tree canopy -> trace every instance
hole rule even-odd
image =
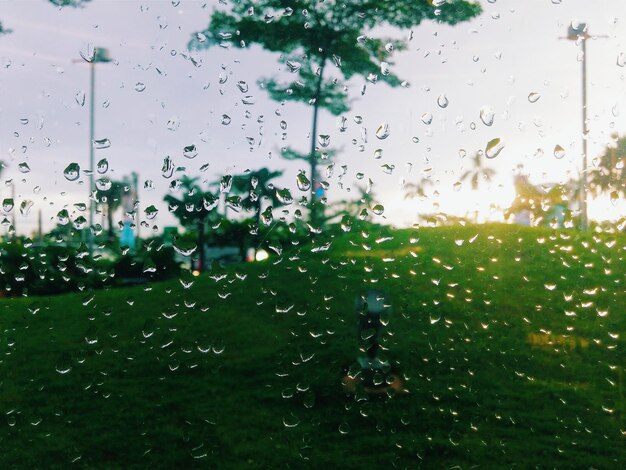
[[[392,2],[377,0],[357,0],[346,2],[331,0],[236,0],[226,9],[214,9],[207,28],[194,34],[189,44],[190,49],[201,49],[213,46],[244,48],[256,43],[268,51],[279,52],[286,69],[294,75],[294,80],[285,84],[272,79],[262,80],[272,99],[300,101],[313,105],[313,113],[310,151],[306,159],[310,165],[311,193],[311,220],[315,222],[316,195],[317,135],[318,110],[322,108],[337,116],[348,109],[347,90],[341,81],[357,76],[365,77],[368,83],[384,82],[391,86],[401,85],[401,80],[391,70],[393,52],[405,48],[408,41],[375,36],[374,31],[383,26],[405,29],[413,28],[426,19],[452,25],[471,19],[481,12],[480,4],[466,0],[449,0],[445,2],[435,2],[428,0],[396,0]],[[327,65],[332,65],[334,77],[328,77]]]

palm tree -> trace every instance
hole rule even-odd
[[[426,187],[433,186],[434,184],[431,178],[427,177],[423,177],[421,180],[416,183],[408,183],[405,185],[406,191],[405,195],[405,199],[412,199],[416,197],[423,199],[427,197],[425,191]]]
[[[490,182],[495,174],[495,170],[492,169],[483,165],[482,154],[481,152],[477,152],[472,159],[473,167],[465,172],[461,177],[461,181],[470,180],[472,190],[477,191],[482,182]]]
[[[199,265],[198,269],[201,273],[206,269],[205,246],[205,231],[206,225],[212,216],[217,216],[215,209],[218,205],[219,199],[218,195],[208,191],[204,192],[196,182],[197,178],[190,178],[186,176],[181,179],[182,198],[178,199],[171,195],[165,196],[164,201],[168,203],[169,209],[179,220],[182,226],[188,229],[197,231],[197,248],[199,252]]]
[[[109,241],[115,238],[113,226],[113,213],[121,206],[124,194],[128,193],[131,189],[128,182],[111,181],[111,186],[106,190],[96,189],[96,201],[105,207],[107,218],[107,228]]]
[[[622,198],[626,196],[626,136],[620,137],[614,133],[615,145],[606,148],[604,152],[594,163],[595,168],[588,172],[589,191],[595,196],[604,193],[609,193],[612,199]]]
[[[245,210],[253,211],[257,226],[261,225],[262,205],[263,201],[268,201],[271,207],[277,207],[291,201],[292,197],[288,190],[277,190],[270,181],[283,175],[283,171],[271,171],[264,167],[258,170],[247,172],[233,177],[232,189],[235,194],[242,195],[240,202],[242,208]]]

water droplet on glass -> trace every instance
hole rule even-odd
[[[494,122],[495,114],[491,108],[487,106],[483,106],[480,110],[480,118],[483,123],[487,126],[491,126]]]
[[[437,99],[437,103],[439,107],[444,108],[448,107],[449,101],[446,95],[445,94],[441,94]]]
[[[311,186],[311,182],[310,181],[305,174],[301,169],[297,176],[296,180],[298,189],[302,191],[307,191],[309,190]]]
[[[237,84],[237,88],[243,93],[247,93],[249,88],[247,82],[243,81],[238,81]]]
[[[191,144],[193,145],[186,146],[184,147],[183,152],[184,157],[191,159],[195,158],[198,154],[197,149],[195,144]]]
[[[531,92],[528,96],[528,100],[530,103],[534,103],[538,101],[539,100],[541,96],[539,93],[535,92]]]
[[[387,138],[390,134],[390,129],[388,124],[384,123],[382,123],[378,128],[376,131],[376,137],[381,140],[383,140]]]
[[[97,139],[93,140],[93,142],[94,148],[98,149],[102,149],[109,148],[111,145],[111,141],[107,138],[103,138],[105,139]]]
[[[162,171],[162,176],[165,178],[170,178],[173,174],[175,166],[174,165],[173,161],[170,156],[166,156],[164,159],[161,171]]]
[[[79,52],[80,55],[85,61],[90,63],[94,61],[95,57],[96,51],[93,45],[94,44],[88,43],[81,48]]]
[[[381,74],[385,76],[389,75],[390,73],[390,67],[388,63],[383,61],[380,65]]]
[[[65,352],[60,355],[55,368],[59,374],[66,374],[70,372],[72,368],[72,359],[69,353]]]
[[[292,60],[285,61],[288,68],[291,73],[295,73],[299,71],[301,67],[302,64],[296,61]]]
[[[381,159],[383,155],[383,150],[381,149],[376,149],[374,152],[374,158],[377,159]]]
[[[221,178],[219,187],[221,193],[225,193],[229,192],[232,186],[233,179],[232,175],[225,175]]]
[[[110,179],[106,178],[100,178],[95,181],[95,185],[98,190],[103,191],[107,191],[111,189],[112,183]]]
[[[504,147],[503,141],[499,138],[494,138],[488,142],[485,151],[485,156],[490,159],[497,157]]]
[[[80,166],[76,163],[70,163],[65,169],[63,173],[64,173],[65,178],[69,181],[74,181],[78,179],[80,175]]]
[[[374,214],[378,215],[382,215],[384,212],[384,206],[380,204],[376,204],[371,209]]]
[[[433,119],[433,115],[429,112],[428,112],[421,114],[421,119],[424,124],[429,125],[431,124]]]
[[[83,105],[84,107],[86,97],[85,96],[85,92],[81,91],[78,91],[75,95],[75,100],[78,105],[82,107]]]
[[[14,206],[14,202],[13,198],[5,198],[2,203],[2,210],[6,213],[10,212],[13,208]]]
[[[146,89],[146,85],[145,84],[141,82],[137,82],[134,89],[138,92],[142,92]]]
[[[256,102],[254,97],[249,95],[241,99],[243,104],[248,105],[254,105],[255,103]]]
[[[458,181],[454,183],[453,186],[454,191],[455,191],[459,192],[462,187],[462,183],[459,181]]]
[[[158,209],[153,205],[150,205],[144,209],[144,213],[145,213],[147,219],[154,219],[158,213]]]
[[[619,200],[619,192],[615,190],[610,192],[610,202],[614,205],[616,205]]]
[[[57,213],[57,223],[61,225],[66,225],[68,224],[70,220],[68,211],[65,209],[63,209]]]
[[[330,143],[330,136],[328,135],[319,135],[318,137],[318,141],[321,147],[328,147]]]
[[[103,174],[107,172],[109,167],[108,159],[104,158],[97,162],[96,169],[98,173]]]
[[[82,203],[75,203],[74,206],[77,210],[81,211],[85,211],[87,207],[86,204]]]
[[[18,164],[18,168],[21,173],[27,173],[31,171],[29,165],[25,162],[23,162]]]
[[[621,53],[618,53],[616,63],[619,67],[624,67],[626,64],[626,54],[622,53],[624,52],[619,52]]]
[[[225,114],[223,114],[221,120],[221,124],[225,125],[229,125],[231,122],[231,117]]]
[[[271,224],[273,220],[272,207],[273,206],[268,206],[260,215],[260,219],[262,223],[266,226],[272,225]]]
[[[557,144],[554,149],[554,153],[553,151],[554,156],[558,159],[560,159],[564,157],[566,153],[564,148],[560,145]]]
[[[33,201],[29,200],[23,200],[20,205],[20,212],[23,216],[28,215],[29,211],[30,211],[34,204]]]

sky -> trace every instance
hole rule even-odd
[[[214,8],[226,8],[216,0],[134,1],[94,0],[81,8],[57,8],[44,0],[0,1],[0,21],[13,32],[0,37],[0,158],[8,166],[1,175],[0,197],[8,197],[15,182],[17,201],[33,201],[29,214],[16,216],[18,232],[28,234],[34,230],[41,210],[45,231],[56,224],[56,214],[65,207],[74,218],[81,214],[73,204],[88,201],[88,176],[69,182],[62,173],[70,162],[89,169],[89,67],[82,58],[94,46],[108,49],[115,62],[96,65],[95,138],[110,140],[110,147],[95,150],[96,161],[106,157],[110,169],[102,177],[119,180],[133,172],[140,174],[140,211],[153,204],[160,211],[141,235],[175,223],[163,200],[171,181],[160,174],[166,155],[189,176],[199,176],[206,186],[222,176],[267,167],[285,172],[276,184],[300,195],[295,179],[305,164],[280,159],[281,147],[308,150],[312,108],[302,103],[272,101],[257,83],[267,77],[291,78],[275,55],[255,47],[245,50],[217,48],[190,52],[186,47],[193,33],[205,29]],[[338,150],[333,174],[327,175],[329,201],[354,198],[370,179],[376,199],[386,210],[374,220],[406,227],[418,221],[418,213],[441,212],[458,215],[478,211],[480,219],[501,219],[499,208],[506,208],[513,199],[513,177],[521,165],[534,184],[560,183],[577,174],[581,161],[581,50],[574,42],[562,39],[571,23],[587,22],[592,36],[587,45],[589,140],[590,165],[611,140],[611,133],[626,134],[626,97],[624,80],[626,56],[626,3],[619,0],[526,0],[482,0],[483,13],[474,20],[451,27],[427,21],[411,31],[387,30],[365,32],[409,40],[407,51],[394,53],[392,71],[410,85],[393,89],[381,82],[372,85],[359,76],[348,82],[351,110],[344,114],[348,129],[340,131],[337,118],[322,111],[318,133],[330,136],[330,148]],[[485,162],[497,172],[492,182],[474,191],[460,178],[471,166],[471,156],[496,137],[505,143],[501,153]],[[590,202],[591,218],[615,219],[626,215],[626,203],[604,199]],[[404,198],[407,183],[419,181],[424,176],[434,181],[425,200]],[[196,144],[197,157],[184,157],[183,147]],[[387,124],[390,136],[379,140],[375,130]],[[490,126],[481,120],[481,112],[495,116]],[[555,146],[565,148],[565,156],[555,157]],[[246,82],[248,90],[243,94],[237,83]],[[449,105],[438,105],[444,95]]]

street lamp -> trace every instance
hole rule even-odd
[[[94,236],[93,231],[95,206],[93,193],[95,189],[94,186],[94,171],[95,167],[94,160],[94,140],[95,92],[95,67],[96,63],[107,63],[112,61],[108,50],[104,48],[95,48],[94,53],[93,60],[89,61],[90,71],[90,130],[89,161],[90,165],[89,184],[89,221],[88,244],[90,256],[93,256],[93,252]]]
[[[581,46],[582,60],[582,133],[582,165],[580,181],[580,218],[581,216],[580,226],[581,230],[586,230],[588,225],[587,204],[587,197],[586,193],[587,181],[587,144],[588,136],[587,107],[586,72],[587,67],[586,62],[587,58],[586,47],[586,40],[592,37],[588,32],[588,28],[586,23],[579,23],[575,25],[570,23],[567,35],[564,39],[580,42]],[[593,36],[595,38],[608,36]]]

